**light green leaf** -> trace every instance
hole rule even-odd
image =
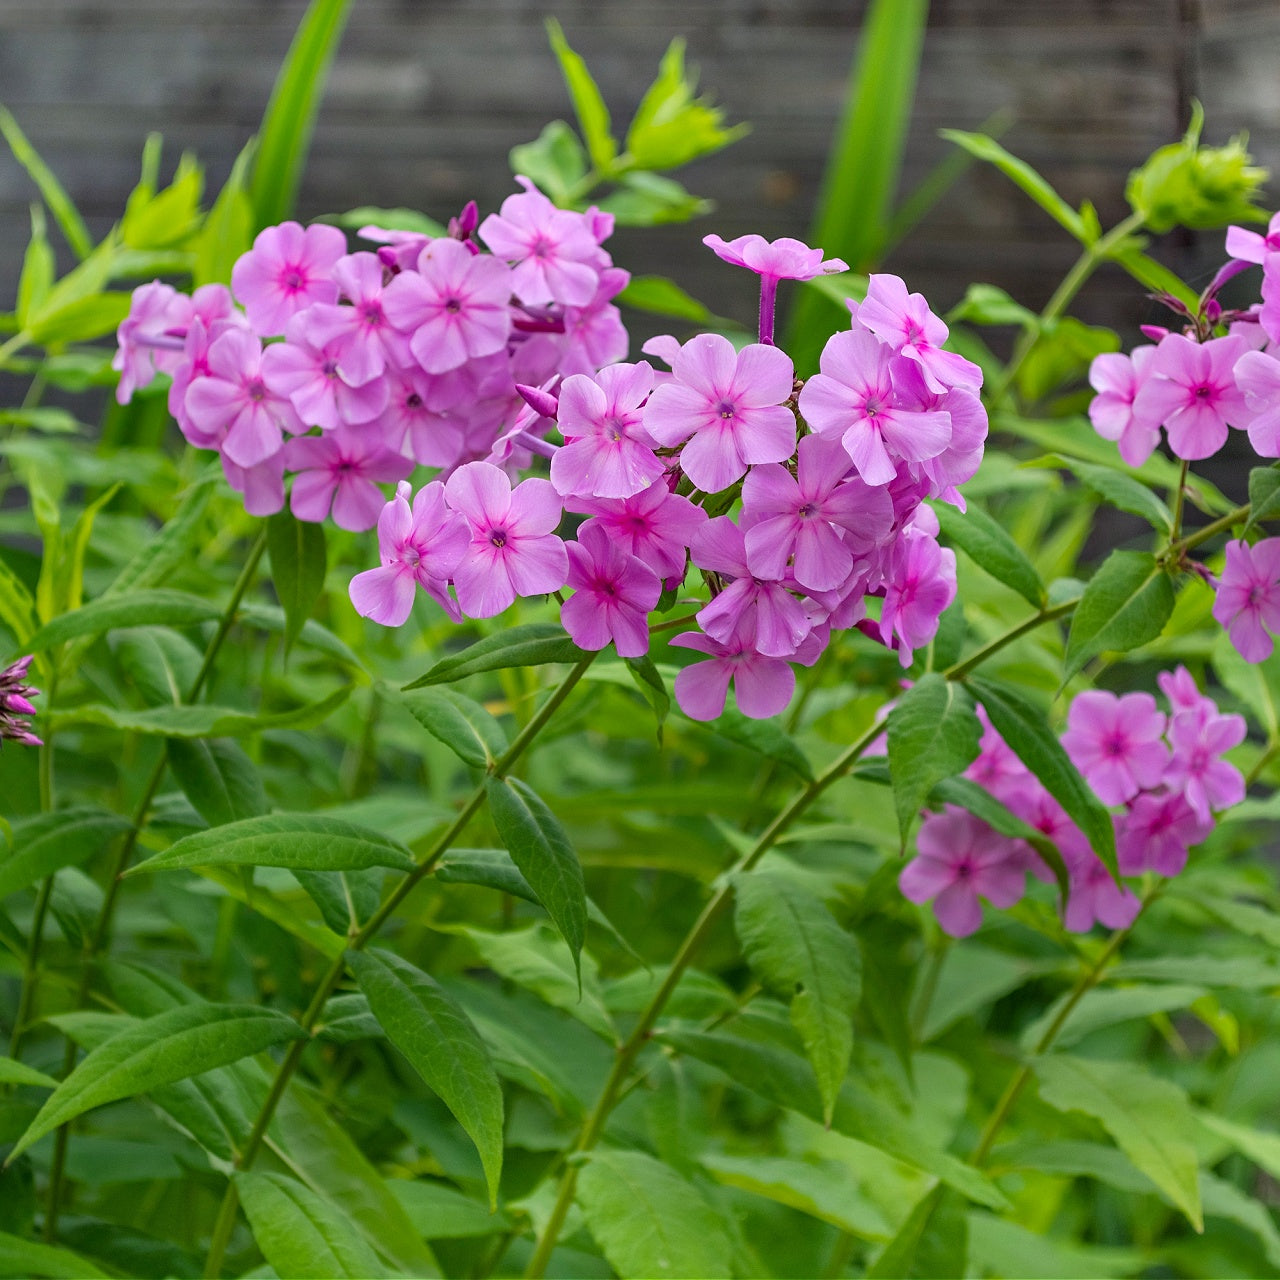
[[[186,637],[169,628],[154,626],[122,629],[113,635],[112,648],[114,655],[149,705],[180,705],[194,686],[202,663],[202,654]]]
[[[130,591],[141,592],[158,586],[180,565],[188,561],[201,536],[204,516],[220,476],[220,469],[207,471],[187,489],[174,515],[164,525],[121,570],[100,599],[116,597]]]
[[[1139,985],[1116,989],[1093,990],[1080,999],[1059,1029],[1054,1040],[1055,1046],[1066,1047],[1076,1043],[1096,1030],[1131,1020],[1187,1008],[1207,993],[1204,986],[1170,985]],[[1055,1019],[1070,996],[1065,994],[1025,1029],[1019,1040],[1024,1050],[1031,1052]]]
[[[987,513],[971,503],[964,514],[950,505],[938,503],[933,506],[944,537],[993,577],[1017,592],[1035,608],[1040,608],[1044,602],[1045,590],[1039,575],[1025,554],[1009,534]]]
[[[28,644],[29,638],[37,629],[35,602],[26,586],[4,562],[0,559],[0,621],[13,632],[19,648],[23,653],[32,652]]]
[[[732,706],[727,706],[721,717],[702,726],[707,730],[758,753],[787,767],[808,783],[814,778],[812,766],[800,745],[774,718],[758,719],[748,717]]]
[[[853,1044],[852,1019],[861,995],[861,961],[856,939],[841,928],[821,899],[790,878],[756,871],[734,877],[736,929],[751,967],[764,987],[789,1000],[791,1020],[804,1044],[823,1098],[823,1119],[828,1125],[849,1064]]]
[[[652,1157],[637,1151],[597,1150],[593,1151],[579,1177],[577,1194],[588,1225],[619,1277],[718,1277],[731,1275],[731,1241],[718,1215],[695,1185]]]
[[[534,142],[514,146],[509,153],[510,165],[514,173],[528,178],[554,202],[563,206],[571,206],[588,169],[587,156],[577,135],[564,121],[555,120],[548,123]],[[368,218],[381,227],[389,224]]]
[[[180,839],[167,849],[137,864],[128,874],[188,867],[273,866],[294,869],[336,871],[372,867],[386,867],[408,872],[415,865],[411,852],[403,845],[379,833],[344,820],[313,813],[309,814],[276,814],[248,818]]]
[[[348,963],[368,1001],[373,1013],[391,1040],[451,1111],[477,1147],[485,1172],[492,1207],[496,1206],[503,1151],[503,1103],[501,1089],[483,1041],[463,1011],[431,977],[392,953],[380,951],[349,952]]]
[[[1201,1124],[1212,1133],[1227,1142],[1237,1151],[1274,1178],[1280,1179],[1280,1132],[1251,1128],[1207,1111],[1199,1111],[1196,1115]]]
[[[617,145],[611,135],[609,113],[600,92],[583,59],[569,46],[559,22],[553,18],[547,18],[545,24],[551,47],[559,63],[593,165],[604,174],[609,172],[617,155]]]
[[[1061,1111],[1082,1111],[1098,1120],[1138,1169],[1145,1173],[1182,1211],[1197,1231],[1203,1230],[1196,1152],[1188,1139],[1194,1125],[1194,1117],[1184,1092],[1172,1083],[1130,1063],[1055,1055],[1037,1060],[1035,1066],[1041,1100]]]
[[[58,1081],[47,1075],[11,1058],[0,1057],[0,1084],[37,1087],[53,1089],[57,1087]]]
[[[229,285],[234,264],[251,246],[253,235],[253,208],[248,191],[248,172],[257,144],[251,140],[238,155],[227,180],[205,219],[195,246],[195,258],[192,284],[197,288],[210,283]]]
[[[1090,658],[1105,651],[1127,652],[1158,638],[1173,611],[1174,591],[1170,576],[1150,553],[1120,550],[1112,553],[1090,580],[1072,619],[1064,661],[1064,680],[1070,680]]]
[[[320,1197],[296,1180],[280,1174],[238,1171],[235,1176],[235,1184],[253,1235],[263,1254],[281,1280],[312,1277],[348,1277],[355,1280],[388,1275],[374,1251],[338,1206]]]
[[[454,1188],[438,1182],[393,1178],[388,1181],[388,1186],[426,1240],[484,1237],[510,1228],[510,1219],[500,1211],[494,1212]]]
[[[1252,468],[1249,474],[1248,487],[1250,510],[1248,519],[1245,529],[1246,533],[1261,521],[1280,518],[1280,470],[1270,466]]]
[[[83,219],[60,182],[38,154],[7,109],[0,107],[0,129],[15,158],[28,171],[73,252],[81,259],[87,258],[93,250],[93,243]]]
[[[1107,1280],[1141,1271],[1151,1263],[1144,1251],[1136,1249],[1082,1246],[1065,1239],[1048,1236],[1014,1221],[973,1210],[968,1216],[970,1265],[975,1273],[1019,1277],[1023,1280],[1056,1280],[1068,1276],[1076,1280]]]
[[[305,1038],[305,1033],[294,1020],[271,1009],[246,1005],[199,1003],[179,1006],[125,1028],[92,1050],[57,1088],[13,1148],[10,1160],[49,1132],[90,1109],[209,1071],[283,1042]]]
[[[34,1242],[6,1232],[0,1232],[0,1276],[29,1280],[36,1276],[49,1280],[107,1280],[108,1274],[80,1255],[64,1248]]]
[[[508,745],[506,735],[497,720],[476,701],[449,688],[426,688],[402,695],[403,704],[428,732],[449,747],[465,763],[479,769],[487,769],[504,753]]]
[[[15,312],[19,326],[25,327],[32,312],[40,308],[55,278],[56,262],[52,247],[47,239],[43,206],[34,202],[31,206],[31,238],[24,256],[18,287]]]
[[[469,675],[513,667],[523,667],[555,662],[578,662],[584,655],[557,624],[536,623],[507,628],[476,642],[461,652],[440,660],[421,677],[403,687],[406,692],[429,685],[453,682]]]
[[[716,318],[707,307],[666,277],[654,275],[636,275],[616,298],[616,302],[636,310],[687,321],[694,324],[712,324]]]
[[[82,806],[21,819],[13,824],[13,849],[0,859],[0,898],[31,885],[62,868],[83,863],[97,853],[112,839],[130,828],[130,823],[122,816],[89,806]]]
[[[320,524],[299,520],[286,508],[267,519],[267,542],[275,590],[285,614],[284,651],[288,654],[323,590],[326,570],[326,551],[324,527]]]
[[[866,1272],[868,1280],[895,1280],[903,1276],[957,1276],[967,1274],[968,1224],[961,1205],[943,1184],[938,1184],[917,1201],[897,1231]]]

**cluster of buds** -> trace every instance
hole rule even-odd
[[[36,709],[30,700],[40,692],[24,682],[33,659],[29,654],[0,671],[0,746],[6,739],[26,745],[42,745],[41,740],[30,731],[29,717],[36,715]]]

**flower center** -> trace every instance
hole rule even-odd
[[[290,267],[285,270],[282,277],[282,282],[285,288],[290,291],[299,291],[305,286],[305,278],[301,270],[296,267]]]
[[[411,392],[405,400],[406,407],[413,409],[421,408],[423,402],[421,396],[415,392]]]
[[[457,297],[451,297],[446,300],[444,304],[444,309],[447,313],[456,315],[462,311],[462,303]]]
[[[491,533],[489,539],[491,545],[497,549],[501,549],[505,547],[507,543],[508,537],[507,531],[503,529],[494,529]]]
[[[261,402],[267,398],[267,392],[264,383],[259,379],[254,379],[248,384],[247,393],[249,399],[254,402]]]
[[[720,402],[718,409],[718,415],[723,420],[732,420],[736,415],[736,407],[730,402],[726,400]]]

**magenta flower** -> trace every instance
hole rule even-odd
[[[918,364],[931,389],[940,393],[952,388],[960,388],[976,394],[982,383],[982,371],[977,365],[957,354],[942,349],[949,333],[946,324],[930,310],[922,294],[908,293],[904,280],[891,274],[873,274],[868,277],[868,295],[857,307],[855,323],[874,334],[895,353]]]
[[[1129,357],[1120,353],[1104,353],[1095,357],[1090,366],[1089,382],[1097,393],[1089,404],[1088,414],[1095,430],[1103,438],[1117,443],[1121,457],[1128,466],[1137,467],[1142,465],[1158,445],[1160,421],[1143,418],[1135,412],[1134,401],[1150,370],[1151,361],[1157,348],[1150,346],[1138,346]]]
[[[418,491],[411,510],[408,500],[411,490],[408,481],[400,481],[395,497],[384,506],[377,522],[381,567],[357,574],[350,583],[349,593],[356,612],[386,626],[401,626],[408,617],[419,585],[456,621],[462,620],[458,608],[447,592],[447,583],[465,552],[468,539],[466,522],[446,508],[443,483],[434,480]]]
[[[1117,885],[1109,870],[1092,852],[1069,862],[1070,891],[1064,912],[1064,925],[1070,932],[1088,932],[1097,921],[1112,929],[1125,928],[1132,924],[1141,908],[1140,902],[1131,889]]]
[[[39,695],[39,690],[27,684],[25,678],[33,660],[33,656],[29,655],[19,659],[0,671],[0,747],[6,739],[24,745],[43,746],[42,740],[31,732],[28,718],[37,714],[37,709],[29,699]]]
[[[1227,542],[1225,550],[1225,563],[1212,610],[1214,618],[1226,629],[1235,648],[1249,662],[1260,662],[1270,656],[1273,648],[1273,633],[1280,632],[1280,538],[1269,538],[1252,545],[1239,541]]]
[[[347,250],[345,235],[335,227],[319,224],[304,228],[296,222],[290,221],[266,228],[257,235],[252,249],[237,260],[232,270],[232,288],[238,301],[243,305],[251,325],[260,337],[282,334],[291,318],[315,303],[335,303],[339,289],[332,277],[332,269]]]
[[[671,492],[664,479],[658,479],[646,489],[623,500],[576,497],[569,500],[567,506],[572,511],[589,514],[592,518],[581,526],[597,525],[629,553],[650,566],[661,578],[678,582],[684,578],[688,548],[696,532],[708,519],[705,512],[686,498]]]
[[[1217,714],[1217,707],[1213,699],[1201,693],[1194,678],[1184,665],[1179,665],[1174,672],[1160,672],[1157,677],[1157,683],[1169,702],[1173,714],[1194,713],[1202,718]]]
[[[1127,814],[1120,819],[1117,831],[1117,851],[1120,870],[1124,875],[1136,875],[1149,870],[1166,877],[1177,875],[1186,864],[1189,849],[1206,838],[1213,827],[1199,818],[1182,794],[1169,791],[1162,793],[1145,792],[1134,800]]]
[[[709,659],[686,666],[677,674],[674,689],[678,704],[692,720],[713,721],[723,713],[729,685],[733,682],[738,708],[745,716],[757,719],[769,718],[785,709],[794,693],[796,675],[786,660],[761,655],[742,636],[734,636],[724,644],[698,632],[688,632],[674,637],[669,643],[674,646],[692,649],[709,655]]]
[[[377,434],[344,428],[318,436],[297,437],[285,443],[284,463],[295,475],[290,498],[291,512],[301,520],[321,523],[331,511],[338,527],[359,532],[373,527],[387,502],[377,484],[403,480],[412,469],[412,461],[386,448]]]
[[[410,335],[409,342],[413,356],[427,373],[442,373],[456,368],[469,360],[504,350],[510,330],[511,271],[501,260],[485,255],[475,256],[459,241],[443,238],[429,242],[419,256],[417,272],[403,271],[388,284],[381,297],[387,319],[398,329]]]
[[[586,306],[595,298],[598,285],[598,268],[607,264],[586,215],[559,209],[526,178],[516,176],[526,191],[506,197],[498,214],[490,214],[479,227],[479,234],[496,258],[505,260],[514,267],[511,289],[526,305],[537,306],[555,303],[573,306]]]
[[[1011,805],[1013,796],[1021,796],[1029,792],[1042,789],[1039,783],[992,725],[983,707],[979,705],[974,709],[983,728],[979,754],[965,771],[964,776],[977,783],[1006,805]]]
[[[1252,446],[1259,455],[1265,457],[1280,457],[1280,362],[1273,355],[1252,349],[1244,353],[1236,363],[1234,373],[1237,386],[1244,396],[1249,415],[1245,425]]]
[[[1172,451],[1180,458],[1195,461],[1215,454],[1227,438],[1229,426],[1244,427],[1251,417],[1233,374],[1234,366],[1246,347],[1240,339],[1232,337],[1213,339],[1201,345],[1180,334],[1170,334],[1159,343],[1143,382],[1133,401],[1133,414],[1145,422],[1164,424]]]
[[[644,427],[660,445],[671,447],[687,440],[680,456],[680,466],[698,488],[708,493],[720,493],[744,475],[749,465],[787,461],[796,449],[796,420],[785,404],[793,391],[794,367],[789,357],[775,347],[752,343],[737,353],[726,337],[700,333],[673,355],[673,380],[656,388],[644,409]]]
[[[920,905],[932,900],[934,914],[943,930],[952,937],[966,937],[976,931],[983,920],[979,896],[999,908],[1009,908],[1022,898],[1025,888],[1025,870],[1013,841],[996,834],[989,825],[965,811],[949,804],[941,813],[927,813],[917,834],[917,855],[899,874],[899,888],[905,897]]]
[[[1268,255],[1280,251],[1280,212],[1272,216],[1265,235],[1239,226],[1229,226],[1226,235],[1226,252],[1232,259],[1263,265]]]
[[[956,597],[956,564],[954,550],[940,547],[933,537],[921,532],[900,538],[893,551],[893,561],[883,602],[879,629],[882,641],[887,645],[896,633],[900,663],[904,667],[911,665],[914,650],[928,644],[936,633],[940,616]]]
[[[459,606],[468,617],[479,618],[491,617],[505,610],[517,597],[551,593],[565,585],[570,567],[564,543],[553,534],[562,516],[562,505],[549,481],[531,477],[513,489],[505,472],[485,462],[471,462],[454,471],[444,486],[449,508],[464,515],[470,530],[470,541],[453,575]]]
[[[580,649],[600,650],[613,640],[620,657],[642,657],[649,648],[648,613],[656,606],[663,587],[653,570],[613,542],[601,527],[584,525],[577,540],[565,544],[569,559],[568,585],[575,591],[561,608],[561,623]]]
[[[274,514],[284,507],[284,451],[280,449],[273,454],[250,467],[240,467],[224,451],[221,455],[221,463],[230,488],[242,495],[247,514],[261,517]]]
[[[1219,757],[1244,740],[1247,730],[1243,717],[1235,714],[1221,714],[1204,718],[1195,713],[1182,713],[1172,717],[1168,734],[1173,753],[1163,780],[1170,791],[1181,793],[1200,820],[1209,824],[1213,811],[1226,809],[1241,801],[1245,794],[1244,778],[1240,771]]]
[[[158,372],[172,373],[184,359],[184,339],[192,314],[192,299],[158,280],[134,289],[129,313],[117,329],[118,348],[112,360],[112,368],[121,373],[116,392],[117,402],[127,404],[135,390],[148,385]]]
[[[842,331],[829,338],[820,357],[821,372],[808,379],[799,397],[799,410],[812,429],[821,436],[841,439],[861,478],[869,485],[885,485],[895,478],[897,461],[920,462],[944,452],[951,439],[950,415],[942,411],[917,411],[901,404],[893,379],[894,358],[889,348],[865,331]]]
[[[1090,690],[1075,696],[1068,714],[1068,729],[1061,737],[1062,746],[1104,804],[1113,805],[1128,801],[1140,791],[1159,785],[1170,755],[1163,739],[1167,717],[1157,710],[1154,698],[1145,692],[1119,696],[1103,690]]]
[[[566,307],[563,316],[564,334],[563,348],[559,361],[561,373],[566,377],[576,373],[590,374],[602,367],[627,359],[629,340],[619,309],[610,302],[629,282],[631,274],[617,267],[606,267],[599,274],[597,291],[590,303],[581,307]]]
[[[864,552],[887,538],[894,520],[891,502],[884,488],[870,488],[858,479],[846,480],[850,458],[839,443],[810,435],[799,440],[796,478],[781,464],[762,464],[751,469],[743,485],[743,519],[747,557],[763,578],[784,578],[791,560],[796,583],[808,591],[836,590],[852,573],[855,551]],[[842,528],[850,533],[847,542],[841,535]]]
[[[206,356],[210,374],[192,380],[184,401],[185,412],[196,429],[207,439],[220,440],[223,454],[238,467],[251,468],[276,454],[283,445],[283,432],[298,433],[306,428],[288,398],[268,387],[263,371],[264,355],[259,340],[246,330],[231,327],[211,343]]]
[[[308,340],[320,348],[332,348],[342,377],[350,386],[358,387],[382,376],[388,364],[400,368],[408,366],[412,359],[408,339],[391,325],[383,308],[384,267],[375,254],[363,252],[342,257],[333,267],[332,276],[339,289],[340,295],[349,305],[317,304],[307,311],[304,331]]]
[[[559,392],[558,425],[567,443],[555,452],[549,468],[552,482],[560,494],[582,494],[605,498],[627,498],[643,490],[665,473],[664,465],[653,452],[654,441],[643,425],[642,408],[653,386],[653,369],[646,361],[635,364],[617,364],[602,369],[593,377],[576,375],[566,378]]]
[[[388,403],[387,383],[379,378],[359,386],[350,386],[339,373],[339,356],[343,343],[337,338],[320,347],[309,338],[308,313],[292,319],[286,327],[286,342],[269,345],[262,354],[261,375],[268,388],[279,396],[288,397],[302,422],[329,430],[345,425],[357,425],[370,422],[382,414]]]

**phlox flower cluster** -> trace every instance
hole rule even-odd
[[[1170,710],[1160,711],[1153,695],[1142,692],[1119,695],[1099,690],[1083,692],[1073,700],[1061,744],[1103,804],[1113,811],[1119,870],[1124,877],[1150,872],[1167,877],[1180,873],[1191,849],[1212,831],[1213,816],[1244,799],[1244,776],[1221,757],[1245,738],[1244,718],[1220,712],[1213,700],[1202,694],[1185,666],[1157,678]],[[899,874],[901,892],[914,903],[931,902],[940,927],[954,937],[968,936],[982,924],[981,898],[1000,908],[1011,907],[1024,896],[1027,873],[1049,883],[1054,877],[1028,842],[1003,836],[975,816],[950,804],[941,812],[924,814],[918,835],[918,854]],[[1079,828],[1008,746],[979,707],[983,731],[979,755],[964,774],[1056,844],[1069,872],[1070,890],[1062,909],[1066,929],[1083,933],[1099,922],[1112,929],[1125,927],[1135,919],[1140,903],[1131,888],[1116,883]]]
[[[42,745],[42,741],[31,731],[29,718],[37,713],[30,699],[38,695],[38,690],[26,683],[27,674],[33,660],[29,654],[0,670],[0,746],[6,739],[24,745]]]

